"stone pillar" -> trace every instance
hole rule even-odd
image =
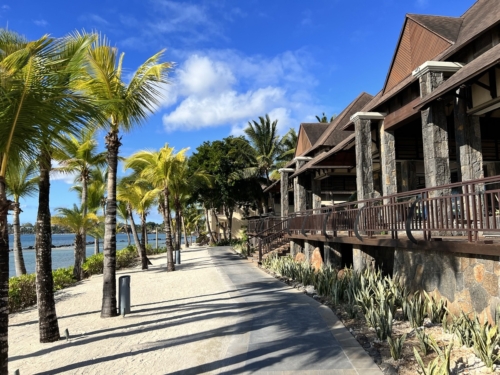
[[[333,268],[341,269],[342,265],[342,260],[341,243],[329,243],[325,242],[324,245],[324,262],[326,266],[330,266]]]
[[[408,191],[415,190],[417,185],[416,174],[416,163],[413,161],[401,161],[401,188],[403,193]]]
[[[289,196],[288,191],[289,177],[288,173],[292,172],[295,170],[288,168],[290,169],[279,169],[279,172],[281,176],[281,186],[280,184],[281,192],[281,217],[288,217],[289,209]]]
[[[395,141],[394,132],[385,131],[384,126],[384,122],[380,120],[379,125],[380,147],[381,170],[382,174],[382,194],[385,196],[395,194],[397,193],[397,175],[396,164]]]
[[[367,268],[372,267],[375,261],[375,259],[365,251],[364,246],[360,245],[353,245],[353,270],[357,272],[361,272]]]
[[[436,101],[427,108],[421,111],[424,163],[426,187],[434,187],[451,183],[448,138],[448,130],[444,101]],[[430,93],[443,82],[443,74],[431,71],[424,74],[420,77],[421,97],[423,97]],[[434,191],[434,195],[439,194]],[[446,194],[446,192],[441,192],[441,194]]]
[[[312,254],[315,248],[316,248],[315,243],[316,242],[304,240],[304,254],[306,258],[306,261],[309,262],[311,261]]]
[[[294,212],[302,211],[306,211],[306,192],[304,180],[305,178],[302,174],[294,178]],[[306,162],[309,158],[296,158],[296,170],[299,170]]]
[[[480,122],[478,116],[468,116],[466,102],[463,98],[466,90],[460,89],[457,92],[457,97],[455,101],[454,110],[455,133],[457,152],[457,160],[460,166],[459,170],[461,181],[465,181],[483,178],[483,163],[481,137]]]
[[[314,174],[311,174],[311,179],[312,199],[312,208],[314,209],[321,208],[321,180],[318,180],[314,178]]]
[[[295,259],[296,255],[299,253],[304,251],[304,247],[301,240],[291,240],[290,243],[290,254],[293,259]]]
[[[357,200],[371,199],[374,193],[373,170],[372,147],[371,120],[359,117],[354,120],[355,128],[355,140],[356,144],[355,149],[356,156],[357,194]]]

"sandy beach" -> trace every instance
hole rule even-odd
[[[185,369],[217,361],[225,356],[231,336],[213,333],[235,324],[237,317],[230,304],[222,311],[220,303],[215,313],[212,305],[229,298],[228,286],[218,272],[205,248],[192,248],[183,252],[183,264],[178,267],[176,272],[166,273],[166,255],[151,257],[153,264],[147,272],[137,269],[120,271],[116,276],[131,275],[131,291],[132,313],[124,317],[101,319],[100,314],[102,291],[102,276],[95,276],[57,294],[57,309],[60,331],[69,330],[71,338],[50,344],[39,344],[38,339],[37,310],[33,308],[10,316],[9,343],[9,368],[11,372],[19,368],[21,374],[52,374],[56,373],[87,374],[155,374],[181,372]]]

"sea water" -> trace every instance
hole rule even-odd
[[[52,244],[57,247],[52,249],[52,269],[63,268],[68,267],[74,264],[74,244],[75,234],[52,234]],[[34,248],[35,242],[35,235],[31,234],[24,234],[20,236],[23,249],[23,255],[27,273],[35,273],[35,250],[25,249],[31,246]],[[127,234],[121,233],[116,235],[116,245],[118,250],[122,249],[128,245]],[[12,251],[9,254],[9,277],[15,276],[15,270],[14,255]],[[158,246],[165,247],[165,235],[162,233],[158,233]],[[86,245],[86,256],[88,257],[94,254],[94,244]],[[148,234],[148,242],[155,248],[155,244],[156,233]],[[11,250],[13,246],[13,235],[9,235],[9,243]],[[99,247],[101,253],[103,250],[103,241],[101,238]],[[87,242],[94,242],[93,237],[87,236]],[[133,239],[131,234],[132,245],[134,244]]]

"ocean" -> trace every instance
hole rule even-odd
[[[72,244],[74,241],[74,234],[52,234],[52,241],[53,245],[58,247],[52,249],[52,269],[68,267],[74,264],[74,247]],[[29,250],[25,248],[35,245],[35,235],[29,234],[24,234],[20,236],[23,249],[23,255],[27,272],[30,273],[35,273],[35,250]],[[117,250],[122,249],[128,245],[127,236],[124,232],[117,235]],[[10,265],[9,263],[9,277],[15,276],[15,272],[14,255],[12,251],[9,254]],[[158,233],[158,245],[161,247],[165,246],[165,233]],[[94,244],[86,246],[86,253],[88,257],[94,254]],[[148,242],[155,248],[155,234],[148,234]],[[13,246],[13,235],[9,235],[9,243],[11,250]],[[103,252],[103,239],[100,242],[100,252]],[[87,242],[95,241],[92,237],[87,236]],[[131,234],[131,243],[134,244],[133,239]]]

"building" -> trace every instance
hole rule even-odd
[[[496,0],[478,0],[460,18],[409,14],[405,18],[399,40],[383,87],[377,95],[360,94],[329,126],[301,124],[295,159],[280,171],[282,180],[268,188],[283,219],[271,223],[249,222],[249,230],[259,236],[263,252],[270,251],[285,240],[289,242],[292,255],[303,252],[308,258],[315,247],[319,247],[325,262],[336,266],[351,265],[358,270],[374,265],[389,273],[399,273],[411,289],[424,289],[446,298],[452,311],[475,311],[492,319],[500,298],[500,219],[500,28],[500,2]]]

